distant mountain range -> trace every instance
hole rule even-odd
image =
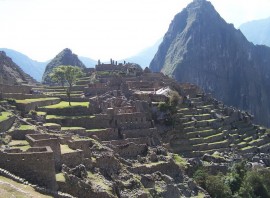
[[[239,27],[242,32],[246,37],[247,39],[255,44],[266,45],[270,47],[270,16],[269,18],[258,20],[251,21],[243,24]]]
[[[151,46],[146,48],[137,54],[131,57],[124,59],[119,61],[122,62],[125,60],[126,62],[130,62],[139,64],[142,68],[149,67],[150,63],[158,49],[159,46],[162,41],[162,38],[160,38],[156,43]]]
[[[0,48],[0,51],[4,51],[8,57],[10,57],[17,65],[21,67],[22,70],[31,76],[38,81],[41,81],[42,75],[44,72],[46,64],[47,66],[48,61],[46,62],[40,62],[33,60],[24,54],[14,50],[5,48]]]
[[[0,51],[4,51],[7,55],[9,57],[24,71],[38,81],[41,82],[43,73],[44,73],[46,65],[50,62],[50,60],[43,62],[36,61],[32,59],[24,54],[19,52],[12,49],[2,48],[0,48]],[[119,62],[123,62],[125,60],[126,62],[137,63],[143,67],[143,68],[148,67],[158,48],[158,47],[162,40],[160,38],[154,45],[147,48],[135,55],[122,60],[119,60]],[[89,68],[94,67],[97,63],[97,61],[88,57],[78,56],[80,60],[85,66]]]
[[[270,127],[270,52],[270,48],[265,46],[259,45],[256,46],[247,40],[240,30],[235,29],[233,25],[228,23],[222,18],[209,1],[203,0],[194,0],[188,6],[175,16],[169,27],[155,56],[150,65],[150,69],[154,71],[160,71],[174,78],[180,82],[190,82],[196,84],[215,97],[219,100],[223,101],[226,105],[231,105],[250,112],[254,114],[257,122]]]
[[[33,84],[37,82],[29,75],[22,70],[17,64],[13,62],[11,58],[7,56],[5,52],[0,50],[0,84],[14,85],[15,84]]]

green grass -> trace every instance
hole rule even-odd
[[[88,173],[88,177],[87,177],[93,184],[93,185],[97,186],[102,189],[109,193],[110,195],[112,191],[112,188],[106,183],[105,182],[105,178],[103,178],[103,176],[98,174],[94,174],[89,171],[86,173]]]
[[[54,109],[59,109],[72,108],[80,106],[84,107],[88,107],[89,106],[89,102],[71,102],[71,106],[69,106],[69,102],[63,101],[59,102],[61,103],[56,104],[43,107],[43,108]]]
[[[42,116],[46,115],[46,112],[36,111],[38,112],[36,112],[38,116]]]
[[[0,122],[8,119],[10,115],[13,115],[9,112],[2,112],[1,111],[2,115],[0,115]]]
[[[61,130],[77,130],[80,129],[78,130],[82,129],[86,129],[82,127],[61,127]]]
[[[42,125],[46,127],[53,126],[59,126],[59,124],[53,123],[46,123]]]
[[[56,181],[61,182],[66,182],[66,180],[63,173],[59,173],[57,174],[56,175]]]
[[[25,140],[12,140],[8,145],[12,148],[17,148],[23,150],[21,151],[25,151],[29,149],[30,147],[31,149],[31,147],[27,141]]]
[[[25,104],[32,103],[33,102],[44,101],[55,100],[60,98],[37,98],[35,99],[28,99],[20,100],[16,100],[16,103]]]
[[[33,197],[44,198],[48,198],[52,196],[45,195],[38,192],[32,187],[28,186],[30,185],[25,185],[2,176],[0,176],[0,197],[4,198],[8,198],[12,197],[17,198],[26,198]]]
[[[187,168],[187,164],[188,164],[186,160],[177,154],[173,154],[173,158],[176,164],[181,167],[183,168]]]
[[[255,147],[253,146],[248,146],[240,149],[240,150],[244,151]]]
[[[74,152],[76,151],[68,147],[68,145],[60,145],[61,149],[61,154],[70,153]]]
[[[89,129],[85,131],[88,132],[90,132],[88,133],[95,132],[104,131],[106,129]]]
[[[35,128],[35,126],[27,125],[22,125],[17,129],[20,130],[34,130]]]
[[[96,116],[88,116],[90,115],[84,116],[65,116],[51,115],[47,115],[46,117],[47,121],[49,119],[74,119],[87,118],[91,119],[95,117]]]
[[[209,143],[209,145],[213,145],[218,144],[227,143],[228,141],[229,140],[224,140],[222,141]]]

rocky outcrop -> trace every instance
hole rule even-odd
[[[14,63],[10,57],[8,57],[4,51],[0,51],[0,84],[14,85],[15,84],[32,84],[36,82],[33,78],[24,72],[19,66]]]
[[[50,84],[51,82],[49,75],[55,67],[62,65],[78,66],[79,67],[83,69],[86,68],[84,64],[80,61],[77,55],[72,53],[72,52],[70,49],[66,48],[57,55],[54,59],[50,61],[46,67],[45,71],[42,78],[42,83],[45,84]]]
[[[211,92],[216,98],[222,101],[227,105],[231,105],[248,111],[255,115],[255,121],[262,124],[270,126],[270,122],[268,118],[270,114],[270,94],[269,79],[270,71],[269,67],[270,63],[270,48],[263,46],[256,46],[249,42],[239,30],[236,30],[232,24],[227,24],[216,11],[209,1],[203,0],[195,0],[178,14],[174,18],[170,25],[168,30],[164,37],[159,49],[149,67],[154,71],[161,71],[165,74],[173,77],[180,82],[189,82],[197,84],[207,92]]]

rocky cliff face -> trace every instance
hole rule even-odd
[[[86,68],[84,64],[80,61],[77,55],[72,53],[72,52],[70,49],[66,48],[57,55],[54,59],[50,61],[46,67],[45,71],[42,78],[42,83],[45,84],[49,84],[51,83],[51,79],[50,79],[49,75],[55,67],[62,65],[66,65],[77,66],[83,69]]]
[[[27,74],[17,65],[13,62],[11,58],[8,57],[4,51],[0,51],[0,83],[3,84],[13,85],[16,84],[32,84],[36,82],[31,76]]]
[[[239,30],[236,30],[232,24],[227,24],[216,11],[209,1],[203,0],[195,0],[178,14],[174,18],[170,25],[156,54],[149,67],[154,71],[161,71],[166,74],[173,77],[180,82],[189,82],[194,83],[200,86],[207,92],[211,92],[214,96],[228,105],[232,105],[245,110],[249,111],[254,114],[258,122],[265,125],[270,125],[270,96],[269,75],[270,77],[270,48],[263,46],[255,46],[247,40]]]

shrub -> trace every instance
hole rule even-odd
[[[16,100],[12,98],[7,98],[6,101],[11,105],[15,105],[16,104]]]

